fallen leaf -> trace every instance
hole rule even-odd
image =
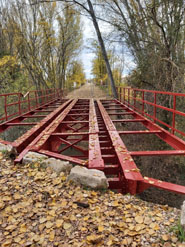
[[[47,218],[40,218],[39,220],[39,224],[40,222],[41,224],[47,221]]]
[[[103,232],[104,230],[104,228],[101,224],[99,227],[98,225],[98,230],[99,232]]]
[[[59,228],[61,227],[64,221],[62,219],[58,219],[57,221],[56,219],[56,227]]]
[[[141,216],[136,216],[135,219],[136,222],[140,224],[143,223],[143,217]]]
[[[55,231],[51,231],[49,237],[49,241],[54,241],[55,235]]]
[[[103,236],[92,234],[94,235],[91,235],[87,236],[87,241],[93,244],[97,244],[101,242],[103,238],[101,237]]]
[[[46,228],[51,228],[53,225],[53,223],[49,221],[46,223]]]
[[[169,240],[169,236],[165,234],[163,235],[162,236],[162,240],[167,241]]]
[[[69,223],[65,222],[63,223],[63,227],[66,231],[67,230],[73,226]]]

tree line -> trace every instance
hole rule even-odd
[[[71,6],[69,4],[45,3],[34,5],[31,0],[14,0],[6,2],[1,2],[0,9],[0,64],[0,87],[2,92],[8,88],[13,91],[24,90],[31,88],[38,90],[42,88],[65,88],[67,79],[69,85],[75,80],[81,82],[85,82],[85,76],[82,65],[78,58],[79,53],[81,50],[83,39],[82,24],[80,14]]]
[[[151,0],[147,1],[135,0],[62,0],[53,1],[47,0],[11,0],[5,5],[3,0],[1,3],[1,9],[0,42],[1,46],[0,55],[2,64],[8,64],[7,72],[8,76],[3,76],[7,69],[0,65],[3,69],[0,80],[6,84],[6,80],[15,80],[15,75],[22,79],[19,70],[24,71],[31,80],[37,89],[44,87],[64,87],[67,79],[72,81],[77,77],[85,81],[85,78],[82,66],[77,60],[78,54],[82,48],[83,40],[83,33],[80,15],[87,15],[91,20],[96,32],[98,44],[95,50],[96,58],[93,62],[92,74],[101,81],[108,77],[112,88],[113,95],[117,97],[115,86],[118,80],[122,81],[122,74],[121,68],[116,68],[117,72],[113,71],[115,65],[118,61],[112,63],[115,57],[108,47],[111,41],[113,46],[126,47],[135,61],[136,67],[130,74],[127,79],[127,83],[131,86],[158,90],[181,92],[185,90],[184,74],[185,64],[185,55],[184,51],[185,43],[185,4],[183,0]],[[108,44],[100,28],[102,21],[108,23],[110,32],[107,38],[111,40]],[[73,75],[75,70],[80,72],[79,76]],[[17,59],[22,63],[16,63]],[[74,69],[77,65],[78,69]]]

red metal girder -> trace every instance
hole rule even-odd
[[[83,108],[81,109],[77,108],[79,109],[75,108],[71,110],[71,112],[76,111],[82,112],[90,110],[87,108]]]
[[[18,153],[22,152],[24,148],[26,148],[34,139],[35,138],[52,122],[61,112],[71,101],[72,100],[69,100],[64,103],[58,108],[50,114],[46,116],[44,116],[46,117],[39,122],[39,123],[29,130],[23,135],[13,142],[13,146],[17,148]]]
[[[85,123],[89,123],[89,121],[82,121],[78,120],[80,121],[63,121],[62,124],[74,124]]]
[[[135,113],[131,112],[123,112],[119,113],[109,113],[109,116],[114,116],[127,115],[133,115]]]
[[[158,150],[154,151],[130,151],[130,155],[133,156],[159,156],[174,155],[185,155],[185,150]]]
[[[68,156],[60,154],[46,150],[42,150],[41,148],[38,153],[44,154],[50,157],[54,157],[54,158],[68,161],[79,165],[86,166],[87,166],[87,162],[84,160],[80,160],[82,159],[75,158]]]
[[[35,110],[35,112],[53,112],[53,110],[49,110],[42,109],[38,110]]]
[[[50,135],[55,136],[72,136],[85,135],[89,135],[89,132],[70,132],[72,133],[66,132],[68,133],[53,133]]]
[[[87,136],[83,136],[83,137],[77,140],[72,143],[61,138],[60,137],[61,143],[63,143],[67,145],[67,146],[59,150],[58,153],[62,152],[66,150],[71,147],[72,147],[78,150],[79,151],[80,151],[85,154],[87,154],[87,151],[83,149],[82,148],[77,146],[78,145],[74,145],[81,141],[85,139],[86,137]],[[70,140],[71,142],[71,139]]]
[[[104,162],[101,155],[101,151],[100,146],[99,139],[98,135],[99,131],[97,119],[94,103],[94,102],[91,98],[90,102],[89,117],[89,155],[88,168],[98,169],[103,170],[104,168]]]
[[[47,126],[45,126],[45,129],[37,136],[33,140],[19,155],[15,160],[14,163],[16,164],[21,162],[23,158],[26,154],[28,152],[31,150],[34,151],[38,151],[41,146],[42,146],[40,141],[40,146],[37,146],[39,142],[42,138],[42,144],[46,143],[50,135],[46,135],[43,139],[43,135],[47,133],[53,126],[53,122],[49,122],[51,123]],[[57,118],[54,119],[54,124],[57,125],[59,124],[59,119],[63,117],[61,116],[63,112],[63,111],[58,112],[61,114],[57,115]],[[65,103],[64,104],[61,108],[65,106],[71,102],[70,105],[68,105],[66,109],[74,103],[75,102],[70,100]],[[48,118],[47,120],[46,118],[42,120],[47,122],[45,123],[48,123]],[[57,111],[59,111],[59,109],[54,110]],[[26,132],[25,136],[27,134]],[[33,137],[32,134],[31,136]],[[49,116],[48,117],[49,119]],[[52,119],[53,121],[53,118]]]
[[[84,129],[88,129],[88,124],[84,124],[86,125],[83,125],[77,129],[76,129],[73,131],[78,131]]]
[[[42,135],[40,139],[34,147],[33,149],[36,151],[39,151],[44,145],[48,140],[51,134],[55,132],[58,126],[60,125],[67,115],[71,110],[78,100],[73,100],[65,109],[61,114],[60,112],[59,116],[55,119],[55,121],[50,124],[42,133]]]
[[[125,180],[130,180],[134,181],[135,184],[137,184],[137,181],[142,181],[143,179],[142,175],[140,174],[139,170],[135,164],[134,160],[133,160],[119,135],[108,114],[99,100],[97,100],[98,106],[102,116],[112,143],[113,148],[116,155],[119,161],[120,166],[124,175]],[[134,194],[136,193],[137,185],[133,186],[128,187],[128,193]]]
[[[142,119],[120,119],[118,120],[112,120],[113,122],[117,123],[121,123],[124,122],[122,123],[127,122],[142,122],[146,120]]]
[[[52,108],[56,109],[58,107],[54,106],[50,105],[52,106],[48,106],[49,109],[53,109]]]
[[[104,170],[105,174],[108,175],[117,175],[118,174],[120,170],[120,166],[118,165],[105,165]]]
[[[25,118],[42,118],[46,117],[46,115],[26,115]]]
[[[119,108],[107,108],[106,111],[123,111],[123,109],[121,108],[117,109]]]
[[[105,129],[109,132],[109,131],[117,131],[115,125],[113,123],[108,114],[99,100],[97,100],[98,106],[99,106],[99,109],[102,115],[102,117],[104,121],[104,125],[106,126]],[[101,110],[104,110],[101,112]],[[104,113],[103,115],[102,112]]]
[[[116,177],[114,178],[108,178],[109,188],[112,189],[118,190],[119,189],[123,187],[123,184],[121,180],[120,182],[120,179]]]
[[[68,114],[68,116],[79,116],[79,112],[78,114]],[[83,116],[89,116],[89,114],[87,113],[83,113]]]
[[[146,130],[141,130],[139,131],[119,131],[117,132],[121,135],[130,134],[154,134],[161,133],[161,130],[156,130],[152,131]]]
[[[138,193],[144,192],[143,191],[147,188],[151,187],[155,187],[166,190],[173,192],[175,192],[181,194],[185,194],[185,186],[183,186],[167,182],[166,182],[159,180],[147,177],[144,177],[144,181],[138,183]]]
[[[38,123],[36,122],[20,122],[16,123],[7,123],[4,125],[9,126],[24,126],[35,125]]]

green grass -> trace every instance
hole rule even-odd
[[[180,220],[179,220],[176,225],[171,228],[170,231],[170,232],[174,232],[176,235],[179,241],[181,242],[185,241],[185,231],[181,225],[180,222]]]

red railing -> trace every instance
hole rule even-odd
[[[31,91],[27,92],[24,96],[22,93],[14,93],[0,94],[0,121],[1,123],[5,121],[7,121],[14,117],[18,116],[24,113],[35,109],[54,100],[63,96],[63,91],[59,89],[49,89],[45,90],[35,91]]]
[[[167,92],[160,91],[146,90],[131,88],[117,87],[118,92],[119,100],[136,111],[152,120],[153,122],[157,123],[166,128],[166,127],[170,130],[172,134],[177,134],[177,132],[180,137],[185,136],[185,106],[184,108],[185,100],[185,94],[181,93],[177,93]]]

